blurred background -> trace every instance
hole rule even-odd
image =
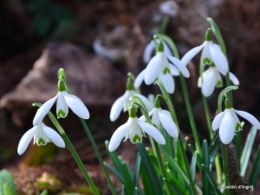
[[[74,94],[81,98],[90,110],[91,119],[87,121],[104,158],[108,157],[103,142],[110,138],[114,130],[126,120],[127,114],[122,115],[119,120],[113,123],[109,122],[109,114],[112,103],[125,92],[126,74],[131,71],[136,75],[146,66],[143,60],[143,52],[145,47],[152,39],[153,35],[161,30],[163,21],[169,21],[164,29],[165,33],[173,39],[179,50],[181,57],[190,49],[201,44],[204,40],[204,35],[209,25],[206,18],[211,16],[218,25],[223,35],[226,44],[230,69],[240,80],[239,90],[233,92],[234,104],[235,109],[248,111],[260,119],[259,105],[260,95],[260,62],[259,58],[260,46],[260,0],[197,0],[154,1],[144,0],[16,0],[1,0],[0,5],[0,135],[0,169],[6,168],[14,174],[16,186],[20,194],[33,195],[38,195],[42,189],[47,189],[54,194],[65,194],[69,192],[76,192],[89,195],[89,190],[82,177],[68,150],[60,150],[51,143],[44,147],[39,147],[32,144],[24,155],[19,156],[16,151],[19,140],[24,133],[32,127],[32,122],[36,109],[30,105],[34,102],[44,102],[54,96],[57,92],[57,72],[58,68],[64,68],[69,83]],[[95,155],[77,118],[71,112],[67,118],[60,121],[74,143],[76,148],[95,181],[104,194],[109,194],[106,182],[96,160]],[[201,139],[208,139],[208,132],[201,100],[201,93],[197,86],[199,55],[188,66],[192,76],[187,81],[188,89],[193,107]],[[180,87],[179,78],[175,78],[176,88],[173,98],[180,122],[183,136],[189,136],[189,142],[193,142]],[[120,146],[119,151],[130,163],[135,160],[135,147],[127,142]],[[216,102],[220,88],[209,99],[210,106],[213,118],[217,107]],[[157,86],[141,86],[145,95],[159,92]],[[243,135],[250,129],[250,125],[246,122]],[[255,149],[257,149],[259,141],[259,134],[257,134]],[[170,12],[164,12],[163,6],[169,7]],[[45,119],[45,123],[51,126],[49,120]],[[251,155],[254,160],[255,151]]]

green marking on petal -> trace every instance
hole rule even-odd
[[[62,117],[63,119],[66,115],[66,113],[62,110],[61,109],[59,110],[57,116],[58,114],[58,118]]]
[[[218,80],[216,86],[218,87],[222,87],[223,85],[222,81],[219,80],[219,82]]]
[[[163,71],[163,74],[165,74],[169,73],[170,75],[170,72],[169,68],[166,67]]]
[[[37,141],[37,145],[46,145],[46,143],[44,139],[43,138],[39,138]]]
[[[208,58],[207,57],[203,59],[203,64],[211,64],[213,62]]]
[[[141,142],[141,137],[140,139],[139,135],[136,134],[133,138],[132,141],[133,143],[137,143]]]

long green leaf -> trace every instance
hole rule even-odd
[[[214,136],[213,136],[209,150],[209,170],[213,170],[212,169],[216,156],[218,153],[220,146],[220,141],[219,141],[217,133],[216,132]]]
[[[139,174],[140,170],[141,158],[138,152],[137,154],[135,166],[134,176],[133,180],[133,184],[135,188],[136,188],[134,191],[134,195],[138,195],[138,192],[140,191],[136,190],[137,188],[138,190],[139,184],[138,186]]]
[[[122,172],[122,168],[121,165],[122,163],[118,157],[119,157],[117,153],[114,151],[115,152],[110,152],[108,149],[109,141],[106,140],[105,143],[106,148],[108,152],[109,156],[113,163],[117,171],[118,170],[120,172]]]
[[[14,182],[13,176],[10,171],[5,170],[1,170],[0,173],[0,195],[5,195],[5,190],[7,193],[11,193],[13,195],[17,195],[16,190]]]
[[[167,182],[175,193],[175,194],[180,195],[185,195],[185,193],[183,193],[181,189],[180,190],[179,186],[172,182],[165,179],[163,180],[166,182]]]
[[[205,169],[202,169],[202,188],[203,194],[210,194],[210,190],[209,181],[207,178],[206,174],[207,174]],[[209,168],[209,161],[208,148],[207,141],[205,140],[203,140],[202,151],[203,149],[203,156],[202,161],[203,159],[203,164],[208,170]]]
[[[213,191],[214,189],[214,194],[217,195],[222,195],[219,189],[218,188],[218,187],[214,178],[211,173],[208,169],[207,167],[202,164],[202,169],[206,171],[205,172],[210,184],[211,184]]]
[[[193,153],[195,154],[193,154],[190,168],[191,174],[194,181],[195,181],[196,171],[196,167],[198,152],[197,151],[195,152]]]
[[[124,183],[124,179],[122,173],[123,172],[120,172],[110,165],[105,162],[104,161],[104,165],[112,171],[118,178],[121,182],[122,183]]]
[[[202,170],[201,163],[202,165],[202,158],[198,153],[197,158],[197,165],[200,170]],[[195,147],[190,144],[188,144],[188,146],[192,154],[193,156],[196,151]]]
[[[138,144],[138,150],[140,154],[142,162],[144,166],[143,166],[148,177],[148,179],[150,183],[149,187],[152,189],[153,193],[157,195],[162,194],[162,190],[163,188],[155,169],[153,166],[153,163],[152,165],[151,160],[144,147],[143,144]]]
[[[133,193],[134,187],[133,182],[131,176],[129,172],[129,170],[125,162],[124,164],[123,162],[122,167],[122,172],[124,179],[124,183],[125,191],[126,195],[132,195]]]
[[[255,186],[259,176],[260,170],[260,165],[259,167],[260,161],[260,147],[259,147],[257,152],[256,159],[254,161],[253,167],[251,173],[249,177],[249,181],[248,179],[249,184],[253,185]]]
[[[252,127],[249,134],[248,134],[243,151],[243,152],[240,159],[241,170],[240,172],[241,176],[244,176],[246,172],[246,170],[248,166],[249,158],[250,158],[253,146],[253,145],[257,131],[257,128],[256,127]]]

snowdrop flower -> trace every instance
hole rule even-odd
[[[145,132],[146,133],[153,137],[154,140],[160,144],[165,144],[165,140],[159,130],[152,125],[148,123],[142,121],[136,117],[136,108],[132,105],[129,111],[129,118],[126,123],[121,126],[118,128],[116,130],[112,136],[108,147],[110,152],[116,150],[121,142],[121,141],[125,136],[125,141],[129,138],[132,143],[134,144],[142,142],[142,137],[145,136]]]
[[[44,103],[38,110],[35,116],[33,121],[33,125],[37,125],[41,123],[44,117],[49,111],[53,105],[57,98],[57,103],[56,110],[57,118],[65,118],[68,114],[68,107],[79,117],[80,117],[84,119],[89,119],[90,115],[88,110],[82,101],[77,97],[68,93],[65,89],[65,85],[63,80],[59,80],[58,85],[58,91],[57,95],[53,98]]]
[[[183,65],[181,61],[176,58],[172,56],[166,56],[164,49],[163,43],[160,41],[158,45],[156,54],[150,61],[147,66],[137,77],[135,81],[134,86],[136,88],[140,87],[141,84],[143,80],[148,85],[152,84],[157,78],[161,80],[166,89],[168,93],[173,93],[175,87],[174,80],[172,75],[177,76],[179,75],[179,70],[186,77],[190,76],[189,72],[185,65]],[[169,59],[174,65],[170,64],[168,60]]]
[[[161,109],[160,105],[159,98],[155,98],[153,110],[149,112],[149,116],[152,116],[151,120],[154,125],[159,129],[161,129],[162,126],[172,138],[173,137],[177,138],[178,136],[178,129],[171,116],[170,112],[166,110]],[[141,121],[145,121],[145,117],[143,116],[139,118]]]
[[[162,2],[159,7],[159,10],[164,14],[168,15],[172,17],[177,16],[179,8],[178,4],[176,2],[172,1],[164,1],[166,2]]]
[[[215,132],[218,128],[219,130],[219,134],[221,141],[225,144],[229,144],[232,140],[234,136],[235,131],[239,131],[242,130],[242,124],[239,120],[237,116],[237,114],[246,119],[254,126],[258,129],[260,129],[260,124],[258,120],[252,115],[244,111],[235,110],[232,106],[230,100],[226,99],[225,102],[225,110],[217,115],[216,116],[213,121],[212,126],[212,127]]]
[[[122,110],[125,112],[130,109],[129,108],[131,103],[130,97],[135,96],[139,97],[142,100],[146,107],[148,111],[151,111],[153,106],[152,107],[152,103],[144,96],[135,92],[132,82],[130,78],[129,77],[126,86],[126,92],[120,97],[116,100],[112,106],[110,114],[110,119],[112,122],[116,120],[119,116]]]
[[[22,155],[24,153],[28,146],[30,142],[33,138],[34,136],[34,145],[35,143],[39,146],[45,146],[47,143],[52,141],[55,145],[61,148],[65,148],[65,144],[62,138],[56,131],[51,128],[46,126],[45,124],[41,122],[40,124],[35,126],[26,132],[21,139],[19,143],[17,151],[19,155]]]
[[[207,97],[211,95],[213,93],[215,86],[218,87],[222,87],[222,80],[220,76],[220,73],[224,75],[225,76],[228,72],[229,74],[230,79],[234,85],[239,85],[239,81],[235,75],[233,73],[229,72],[229,69],[227,60],[225,56],[218,45],[213,43],[211,37],[210,30],[207,30],[205,37],[205,40],[203,44],[192,49],[184,55],[182,59],[181,60],[183,64],[187,65],[190,60],[198,53],[202,50],[201,60],[201,64],[204,68],[207,65],[211,66],[202,74],[202,78],[200,77],[198,81],[198,87],[201,87],[203,95]]]

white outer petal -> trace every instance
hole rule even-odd
[[[143,122],[139,120],[138,119],[138,123],[141,129],[148,134],[153,137],[154,140],[160,144],[165,144],[165,140],[163,136],[157,128],[156,128],[152,125],[145,122]]]
[[[119,97],[113,104],[111,108],[110,115],[110,120],[113,122],[117,119],[123,109],[125,102],[127,101],[128,95],[127,91],[126,91],[123,96]]]
[[[258,129],[260,129],[260,124],[258,120],[252,115],[249,113],[244,111],[236,110],[234,109],[235,112],[239,115],[247,120],[254,126]]]
[[[239,85],[239,83],[240,83],[238,79],[233,73],[229,72],[229,75],[230,79],[234,85]]]
[[[162,62],[162,56],[161,58],[162,52],[157,52],[157,53],[150,61],[146,68],[145,74],[144,76],[144,80],[147,85],[149,85],[153,83],[157,77],[159,72],[160,70],[161,72]]]
[[[69,94],[66,92],[62,92],[63,95],[67,104],[69,107],[75,114],[81,118],[85,119],[89,119],[90,115],[88,110],[87,108],[81,100],[77,96]]]
[[[136,78],[134,84],[134,88],[139,88],[140,87],[142,82],[143,82],[146,69],[144,69],[144,70],[140,72],[138,76]]]
[[[53,105],[58,95],[58,93],[56,96],[46,102],[38,109],[36,114],[33,120],[33,125],[35,126],[40,124],[45,116],[49,111]]]
[[[169,47],[163,40],[162,42],[164,46],[164,51],[166,55],[171,55],[169,56],[173,55],[170,48]]]
[[[209,46],[209,50],[210,50],[211,57],[214,63],[220,72],[222,72],[226,74],[228,71],[229,70],[228,66],[228,62],[226,57],[222,51],[221,50],[219,46],[213,43],[212,42]]]
[[[179,76],[180,74],[179,70],[178,69],[178,68],[171,64],[169,64],[170,72],[173,76]]]
[[[171,94],[173,93],[175,89],[175,85],[174,80],[172,75],[167,73],[168,74],[162,74],[162,72],[159,76],[159,78],[162,82],[167,92]]]
[[[197,83],[197,85],[200,89],[202,85],[202,79],[203,78],[199,77]]]
[[[178,131],[177,127],[172,118],[169,112],[169,114],[163,114],[166,113],[161,111],[163,110],[159,110],[158,113],[159,118],[161,123],[164,128],[168,133],[171,136],[177,138],[178,136]]]
[[[214,70],[211,68],[210,68],[204,72],[206,74],[203,74],[202,91],[203,95],[207,97],[209,97],[213,92],[215,88],[216,80],[216,76]]]
[[[119,144],[120,144],[122,139],[126,136],[130,127],[129,124],[129,118],[128,121],[124,124],[122,125],[118,128],[116,130],[113,134],[110,140],[108,148],[110,152],[112,152],[118,148]]]
[[[232,116],[230,112],[230,110],[226,109],[225,112],[223,119],[221,122],[219,130],[219,135],[222,142],[222,143],[227,144],[229,144],[232,140],[234,136],[235,128],[235,123]]]
[[[37,126],[34,126],[23,135],[19,142],[17,150],[18,154],[21,155],[24,153],[28,146],[34,136],[35,131],[37,128]]]
[[[193,57],[200,52],[203,47],[205,43],[203,43],[203,44],[194,48],[189,51],[182,57],[181,62],[186,66]]]
[[[144,96],[135,92],[134,91],[134,96],[136,96],[140,98],[142,100],[146,107],[149,113],[153,108],[153,105],[151,101],[150,101]]]
[[[216,131],[219,127],[223,118],[224,114],[224,112],[220,112],[222,113],[217,114],[214,119],[212,123],[212,127],[213,131]]]
[[[172,56],[167,56],[170,61],[180,70],[184,77],[188,78],[189,76],[190,78],[190,74],[186,66],[178,59]]]
[[[154,111],[152,115],[152,120],[151,118],[152,123],[156,125],[158,129],[159,127],[160,129],[160,122],[158,114],[158,112],[160,108],[154,108],[153,111]]]
[[[155,45],[153,41],[151,41],[151,42],[147,44],[144,50],[143,59],[144,62],[147,63],[148,63],[151,58],[152,54],[155,49]]]
[[[68,114],[68,106],[65,100],[64,93],[66,92],[58,92],[57,102],[56,107],[56,112],[57,118],[65,118]],[[58,114],[61,109],[65,114],[65,116],[59,116],[59,114]]]
[[[44,132],[53,143],[57,146],[61,148],[65,148],[65,143],[61,136],[54,130],[51,128],[47,126],[42,123],[42,128]]]

